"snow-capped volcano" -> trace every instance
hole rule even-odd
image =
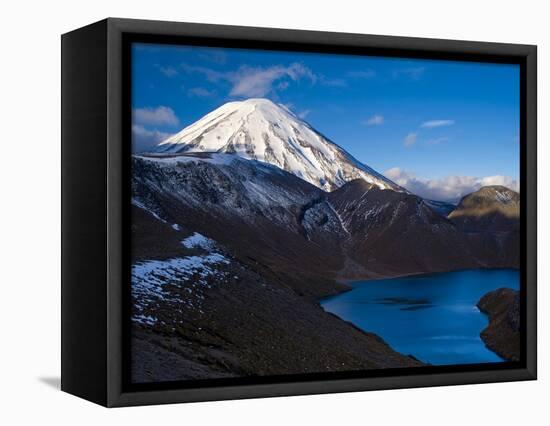
[[[204,152],[234,153],[244,158],[269,163],[285,170],[326,191],[331,191],[340,187],[347,182],[360,178],[381,188],[402,191],[406,191],[387,178],[357,160],[344,150],[329,140],[295,115],[290,110],[267,99],[249,99],[244,101],[226,103],[189,126],[159,144],[153,152],[160,154],[170,154]]]

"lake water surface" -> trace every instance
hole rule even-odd
[[[322,300],[321,305],[324,309],[354,324],[363,330],[375,333],[381,337],[395,350],[404,354],[411,354],[421,361],[436,365],[480,363],[503,361],[500,357],[486,348],[479,335],[488,322],[487,317],[478,310],[476,304],[485,293],[501,287],[519,289],[519,272],[514,269],[500,269],[484,270],[480,269],[421,275],[369,281],[352,282],[353,290]]]

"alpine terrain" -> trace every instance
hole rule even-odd
[[[488,187],[463,198],[457,207],[421,199],[360,162],[287,109],[263,98],[244,101],[227,103],[158,145],[154,151],[132,156],[132,377],[135,382],[162,381],[327,372],[417,366],[422,364],[410,355],[397,353],[378,336],[368,333],[324,311],[317,302],[320,298],[347,290],[346,280],[363,279],[470,268],[518,267],[518,239],[519,194],[502,187]]]

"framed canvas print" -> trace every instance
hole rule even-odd
[[[115,19],[107,19],[62,36],[62,390],[107,406],[116,406],[536,379],[536,46]]]

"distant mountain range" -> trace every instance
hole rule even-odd
[[[147,365],[151,375],[136,364],[134,375],[140,380],[154,380],[154,374],[180,379],[193,370],[192,379],[249,374],[285,374],[293,372],[395,367],[417,365],[417,361],[394,352],[377,337],[362,332],[323,311],[316,303],[319,298],[345,290],[344,281],[469,268],[519,267],[519,194],[504,187],[485,187],[463,198],[457,206],[424,199],[412,194],[357,160],[284,108],[264,99],[228,103],[160,144],[154,152],[132,156],[132,237],[134,343],[142,365]],[[147,358],[148,344],[191,367],[169,373],[152,358]],[[201,323],[201,333],[189,331],[189,324]],[[270,343],[276,335],[277,345]]]

